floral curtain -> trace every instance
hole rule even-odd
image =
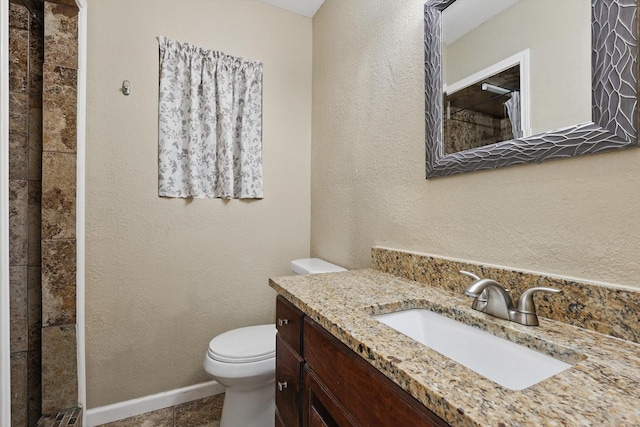
[[[244,59],[170,40],[164,37],[158,37],[160,52],[159,119],[159,195],[167,197],[198,198],[263,198],[262,173],[262,62]]]

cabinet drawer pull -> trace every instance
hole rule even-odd
[[[279,382],[277,383],[278,389],[281,392],[286,389],[287,389],[287,383],[286,381],[284,382]]]
[[[289,320],[287,319],[278,319],[278,325],[281,326],[287,325],[289,322]]]

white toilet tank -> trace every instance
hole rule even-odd
[[[335,272],[340,272],[347,271],[347,269],[328,262],[318,258],[304,258],[291,261],[291,269],[293,273],[302,275],[307,274],[313,274]]]

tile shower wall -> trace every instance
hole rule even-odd
[[[43,142],[42,165],[42,379],[42,412],[46,414],[68,412],[78,405],[76,343],[76,139],[77,83],[77,39],[78,11],[74,0],[61,0],[57,2],[44,1],[44,52],[42,110]]]
[[[33,0],[25,1],[11,0],[9,7],[9,94],[9,167],[10,251],[10,308],[11,410],[12,427],[34,426],[41,415],[41,353],[40,349],[41,315],[41,201],[42,107],[43,7],[42,1]]]
[[[452,108],[450,113],[452,117],[450,120],[445,118],[443,127],[445,146],[445,154],[453,153],[513,139],[513,135],[511,127],[511,123],[509,119],[498,119],[486,114],[480,112],[468,110],[458,110]]]
[[[9,9],[10,131],[10,250],[12,427],[35,426],[43,413],[56,413],[77,406],[77,385],[75,315],[75,273],[76,269],[75,240],[76,106],[77,56],[77,9],[74,1],[61,0],[64,4],[34,0],[11,0]]]

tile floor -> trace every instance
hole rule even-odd
[[[171,407],[143,414],[122,420],[101,425],[100,427],[219,427],[222,408],[224,398],[224,394],[217,395]]]

